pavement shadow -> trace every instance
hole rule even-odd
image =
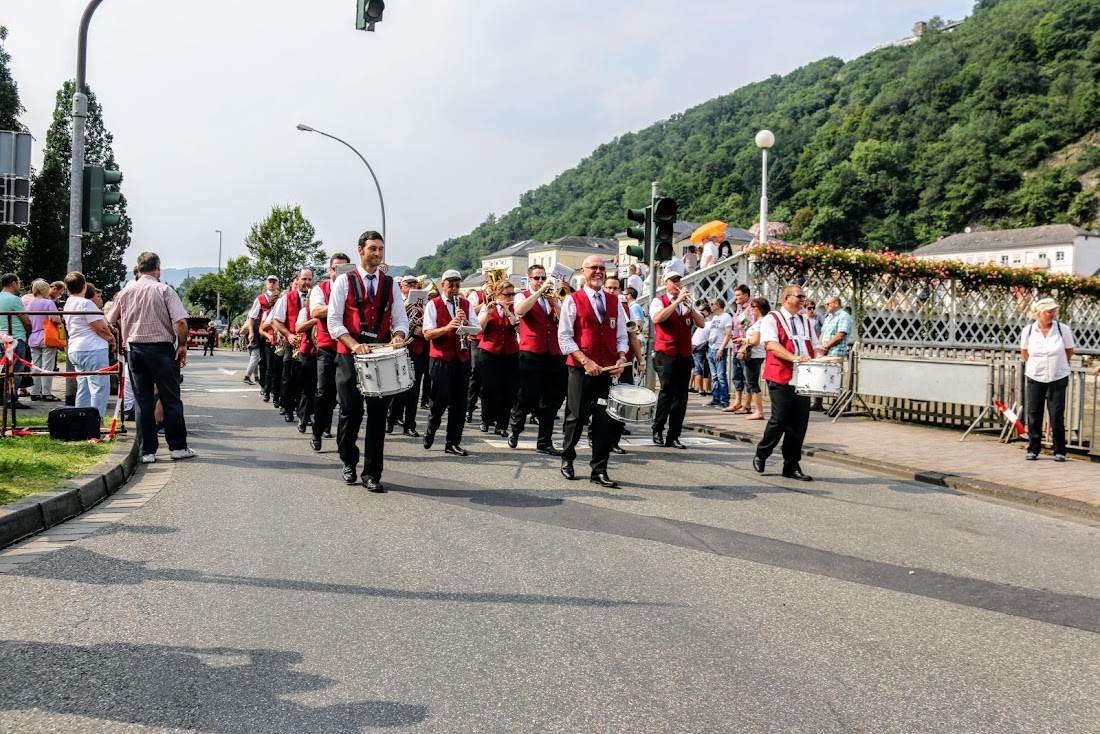
[[[248,576],[214,574],[188,569],[150,569],[145,561],[125,561],[79,547],[69,547],[42,561],[18,567],[8,575],[47,579],[94,585],[138,585],[148,582],[167,581],[250,587],[310,593],[333,594],[402,600],[502,604],[552,605],[582,607],[634,607],[665,606],[658,603],[566,596],[480,592],[413,591],[402,589],[289,579],[276,579]]]
[[[203,648],[124,643],[109,643],[87,646],[31,641],[0,641],[0,666],[11,684],[0,689],[0,711],[35,710],[178,730],[227,733],[331,731],[357,732],[366,728],[406,726],[424,722],[429,712],[426,706],[387,701],[365,701],[314,707],[287,700],[289,696],[326,689],[339,681],[291,668],[303,662],[300,653],[261,649]]]
[[[179,532],[179,528],[155,525],[128,525],[121,523],[113,523],[95,533],[100,536],[111,535],[122,533],[130,533],[140,535],[165,535]]]

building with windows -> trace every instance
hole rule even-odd
[[[542,265],[550,274],[559,263],[579,273],[581,266],[586,258],[594,254],[601,256],[610,268],[614,268],[614,260],[619,251],[619,243],[616,239],[581,236],[567,236],[546,243],[540,247],[533,248],[528,252],[527,265]],[[575,276],[574,283],[579,279]]]
[[[938,260],[953,260],[976,264],[997,264],[1012,267],[1023,267],[1055,273],[1068,273],[1086,277],[1100,275],[1100,234],[1067,223],[1029,228],[959,233],[918,248],[912,253],[914,257]]]
[[[508,276],[516,275],[525,276],[528,265],[529,253],[534,249],[546,248],[546,243],[538,240],[529,239],[514,244],[483,257],[481,261],[481,273],[488,270],[505,269]]]

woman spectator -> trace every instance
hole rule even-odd
[[[1051,422],[1054,461],[1062,462],[1066,460],[1066,444],[1064,415],[1066,394],[1070,372],[1069,361],[1073,356],[1075,344],[1073,333],[1069,326],[1056,320],[1059,305],[1051,298],[1043,298],[1032,307],[1032,314],[1037,318],[1036,322],[1025,327],[1021,336],[1021,356],[1025,363],[1026,389],[1025,393],[1028,441],[1026,460],[1036,460],[1041,450],[1044,406]]]
[[[108,367],[109,351],[115,344],[114,334],[107,324],[97,305],[83,295],[88,292],[83,274],[71,271],[64,280],[70,295],[64,309],[69,335],[67,350],[67,358],[75,372],[97,372]],[[76,407],[93,407],[97,409],[101,420],[105,417],[110,390],[110,375],[104,374],[76,377]]]
[[[33,364],[36,369],[48,372],[55,372],[58,347],[45,345],[45,325],[47,321],[59,326],[62,322],[61,317],[57,315],[32,315],[30,318],[32,327],[28,339]],[[28,311],[50,311],[56,313],[58,309],[50,295],[51,285],[41,278],[32,282],[31,291],[34,297],[29,304]],[[31,401],[57,402],[58,398],[52,394],[53,384],[53,376],[35,376],[30,395]]]
[[[766,355],[766,348],[761,342],[760,329],[763,317],[770,312],[770,305],[766,298],[758,297],[750,301],[753,317],[753,322],[745,331],[744,344],[751,347],[748,358],[743,361],[745,384],[745,391],[749,400],[755,407],[755,411],[746,416],[746,420],[764,420],[763,403],[760,381],[761,371]],[[723,412],[733,412],[728,408]]]

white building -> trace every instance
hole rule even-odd
[[[953,260],[976,264],[995,264],[1012,267],[1023,267],[1055,273],[1069,273],[1085,277],[1100,275],[1100,234],[1067,224],[1060,224],[1029,228],[959,233],[918,248],[912,253],[914,257],[938,260]]]

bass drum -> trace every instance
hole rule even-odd
[[[657,394],[644,387],[624,384],[616,384],[611,387],[607,401],[607,415],[618,422],[637,424],[652,424],[657,402]]]
[[[384,397],[398,394],[411,388],[414,383],[415,374],[413,365],[407,349],[388,346],[372,346],[371,354],[353,356],[358,380],[359,391],[366,397]]]

